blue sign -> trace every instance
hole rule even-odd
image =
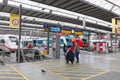
[[[83,31],[83,35],[89,35],[89,32],[85,31]]]
[[[48,28],[48,24],[44,23],[43,26],[44,28]]]
[[[50,27],[50,32],[56,32],[58,33],[62,30],[58,27]]]

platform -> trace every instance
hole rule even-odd
[[[119,53],[105,54],[94,54],[91,52],[87,52],[83,51],[82,53],[81,51],[80,62],[81,63],[77,63],[71,64],[72,63],[66,64],[66,63],[64,58],[60,59],[50,59],[39,61],[34,62],[16,63],[1,65],[0,68],[0,80],[120,80],[120,67],[119,69],[120,60],[119,62],[120,56],[119,58],[120,54]],[[40,71],[43,70],[42,69],[46,71],[44,72]]]

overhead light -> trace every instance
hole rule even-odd
[[[86,18],[85,21],[92,23],[94,23],[95,25],[96,21],[94,20]]]
[[[69,18],[75,19],[79,18],[77,16],[66,14],[61,12],[53,11],[52,10],[52,14],[58,15]]]

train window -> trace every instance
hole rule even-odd
[[[68,41],[71,42],[71,39],[67,38],[66,39],[67,43]]]
[[[62,42],[64,42],[62,38],[61,41]]]
[[[3,39],[1,39],[1,43],[5,43],[5,40]]]
[[[12,43],[13,42],[17,42],[17,38],[12,36],[9,36],[9,37]]]

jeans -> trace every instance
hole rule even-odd
[[[79,52],[76,52],[75,55],[77,62],[79,62]]]

